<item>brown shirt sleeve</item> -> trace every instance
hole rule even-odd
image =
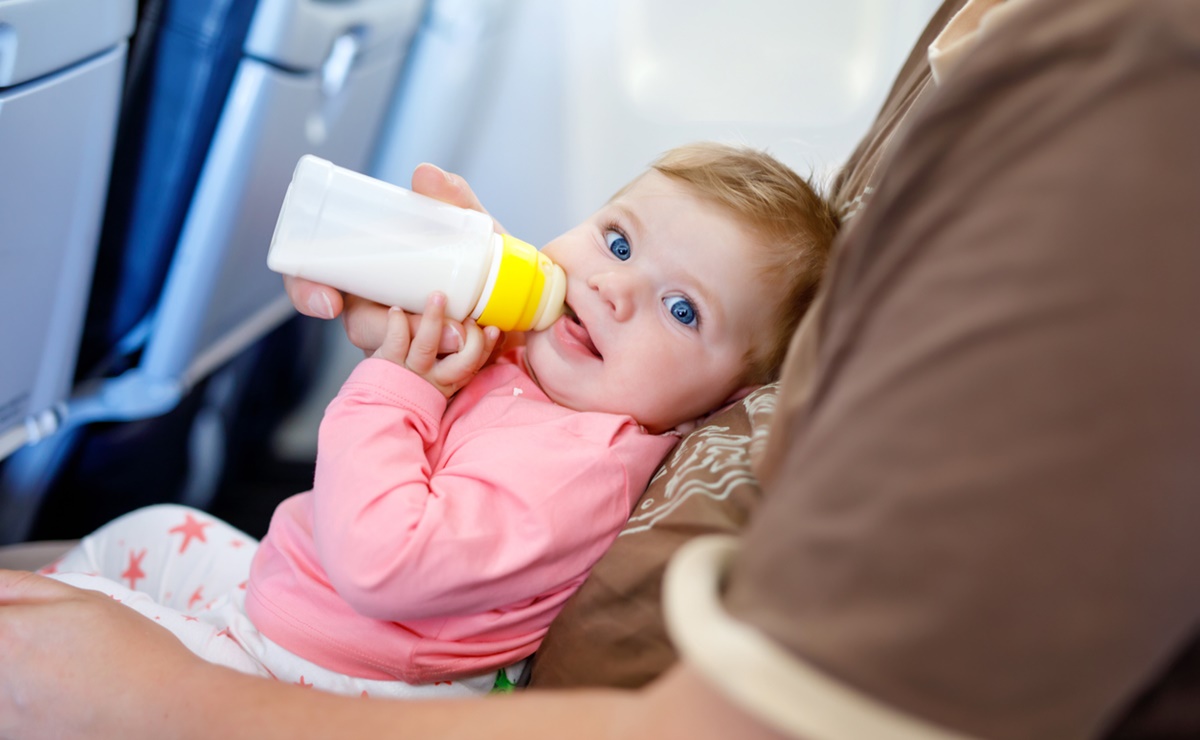
[[[873,199],[851,225],[827,290],[813,395],[786,425],[787,448],[730,572],[724,605],[731,615],[838,685],[912,716],[961,733],[1000,738],[1084,738],[1101,734],[1194,637],[1200,617],[1200,341],[1195,330],[1200,304],[1200,5],[1190,0],[1058,0],[1030,3],[987,37],[911,119],[897,140]]]
[[[892,141],[906,125],[911,111],[918,108],[935,87],[932,82],[926,50],[953,16],[967,4],[967,0],[946,0],[931,18],[901,68],[876,118],[852,154],[840,169],[830,188],[829,199],[847,225],[871,199],[879,178],[886,169],[884,162]],[[811,392],[816,350],[820,343],[822,300],[820,296],[806,314],[792,341],[783,374],[790,380],[780,388],[780,410],[764,450],[755,460],[755,471],[763,481],[769,480],[786,452],[787,434],[786,426],[795,420],[797,410],[805,405]],[[832,260],[837,261],[841,249],[835,249]]]

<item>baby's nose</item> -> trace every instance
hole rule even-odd
[[[625,321],[632,317],[636,308],[638,289],[637,280],[630,276],[614,272],[602,272],[593,274],[588,280],[589,287],[596,291],[603,301],[609,306],[614,318],[618,321]]]

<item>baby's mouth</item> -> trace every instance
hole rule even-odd
[[[604,359],[592,340],[590,334],[573,309],[568,304],[564,309],[564,314],[563,319],[565,322],[564,327],[568,334],[592,353],[597,359]]]

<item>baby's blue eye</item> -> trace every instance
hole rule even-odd
[[[623,261],[628,260],[631,255],[631,248],[625,236],[614,230],[605,231],[605,240],[611,252],[619,259]]]
[[[692,326],[696,324],[698,320],[697,312],[688,299],[678,296],[672,296],[663,299],[664,304],[673,316],[681,323],[687,326]]]

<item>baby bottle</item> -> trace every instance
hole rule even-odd
[[[496,234],[489,215],[449,205],[400,187],[343,168],[307,154],[299,160],[279,214],[268,255],[268,265],[273,271],[304,278],[414,313],[422,312],[428,295],[437,289],[447,295],[446,316],[458,320],[470,318],[506,331],[540,330],[549,327],[562,312],[566,281],[564,271],[529,244],[505,234]]]

